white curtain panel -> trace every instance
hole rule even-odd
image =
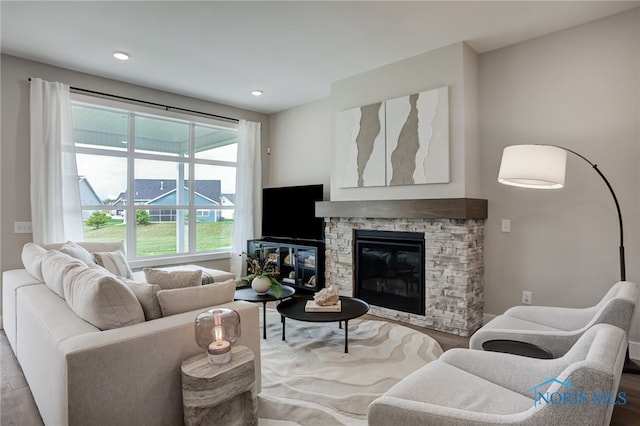
[[[261,141],[261,123],[240,120],[238,130],[238,149],[236,187],[236,197],[231,264],[231,272],[239,278],[244,275],[245,265],[243,253],[247,248],[247,240],[254,238],[256,230],[260,225],[258,221],[261,216],[255,212],[261,212],[262,200]]]
[[[32,78],[30,90],[31,182],[30,190],[33,237],[33,242],[43,244],[69,241],[80,241],[84,240],[81,208],[75,152],[72,131],[71,103],[69,86],[56,82],[48,82],[38,78]]]

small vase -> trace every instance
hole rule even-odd
[[[255,276],[251,283],[252,288],[257,294],[261,295],[266,294],[269,290],[271,286],[271,282],[268,277],[260,276]]]

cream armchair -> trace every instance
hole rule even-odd
[[[625,396],[617,394],[628,340],[623,330],[607,324],[599,324],[586,331],[564,356],[556,359],[544,360],[502,353],[462,349],[453,349],[446,352],[437,360],[428,364],[400,381],[388,391],[369,405],[368,424],[372,426],[477,425],[609,425],[615,402],[622,403]]]
[[[637,291],[637,284],[626,281],[622,281],[615,284],[595,306],[579,309],[571,308],[536,306],[517,306],[509,309],[503,314],[496,317],[478,330],[470,337],[469,348],[482,350],[486,342],[497,340],[508,340],[520,342],[524,342],[538,346],[550,352],[553,358],[559,357],[565,354],[579,338],[583,334],[591,327],[600,323],[610,324],[618,327],[628,333],[636,301]]]

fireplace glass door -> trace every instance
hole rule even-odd
[[[425,315],[425,242],[423,233],[355,230],[355,296],[364,300],[373,305],[421,315]]]

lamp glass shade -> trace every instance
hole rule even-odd
[[[240,320],[240,316],[238,312],[232,309],[226,308],[214,308],[201,313],[195,318],[195,336],[197,345],[206,351],[209,349],[210,344],[216,340],[225,341],[231,344],[235,343],[239,338],[241,333]]]
[[[506,147],[503,151],[502,159],[497,182],[508,185],[536,189],[558,189],[564,186],[566,163],[566,151],[558,147],[546,145],[515,145]]]

